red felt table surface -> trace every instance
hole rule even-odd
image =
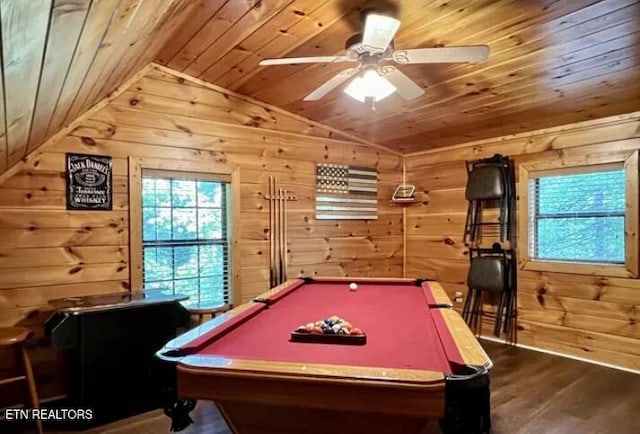
[[[445,329],[438,312],[429,307],[428,292],[412,284],[400,284],[360,283],[357,291],[350,291],[347,283],[331,283],[316,282],[302,285],[279,299],[266,309],[231,328],[226,334],[216,337],[199,349],[197,354],[242,359],[412,369],[430,370],[451,373],[452,354],[454,359],[459,358],[452,338]],[[289,341],[290,332],[300,325],[326,318],[335,314],[367,333],[367,344],[362,346],[324,344],[294,343]]]

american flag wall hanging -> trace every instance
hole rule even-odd
[[[377,173],[375,169],[353,166],[319,163],[316,167],[316,219],[330,220],[359,219],[377,219]]]

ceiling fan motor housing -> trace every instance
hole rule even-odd
[[[357,33],[348,38],[345,44],[346,53],[349,58],[362,60],[362,57],[367,56],[376,56],[380,58],[390,58],[394,50],[394,44],[392,40],[387,47],[386,50],[382,51],[362,44],[363,37],[363,33]]]

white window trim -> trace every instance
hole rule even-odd
[[[639,210],[638,167],[638,150],[630,153],[584,155],[579,157],[567,158],[528,163],[523,163],[518,166],[518,214],[519,218],[518,231],[518,239],[521,244],[522,248],[518,249],[520,257],[520,268],[524,270],[632,278],[638,278],[638,214]],[[533,218],[529,214],[529,180],[538,177],[543,173],[549,175],[557,173],[569,174],[574,173],[583,173],[589,170],[597,170],[599,165],[603,168],[613,163],[623,163],[625,172],[625,264],[586,263],[580,262],[541,260],[530,257],[530,234],[529,227]]]

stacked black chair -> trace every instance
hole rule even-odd
[[[482,228],[488,226],[499,226],[500,242],[509,241],[513,238],[514,232],[515,202],[515,183],[513,167],[509,158],[497,154],[490,158],[471,161],[466,163],[468,178],[465,194],[468,205],[464,234],[464,242],[476,242],[480,240],[482,233]],[[500,211],[499,222],[483,222],[483,211],[488,203],[497,202]]]
[[[468,208],[463,238],[466,245],[470,245],[469,253],[470,263],[467,284],[469,289],[463,309],[463,318],[475,330],[479,330],[479,323],[483,315],[483,293],[492,293],[497,299],[494,333],[498,338],[502,332],[515,339],[515,333],[510,335],[515,314],[516,287],[515,246],[515,177],[512,161],[507,157],[495,153],[493,157],[466,162],[468,178],[465,194],[468,204]],[[487,221],[483,212],[490,208],[499,208],[499,221]],[[491,248],[480,247],[484,240],[486,244],[493,243]],[[483,231],[492,227],[498,231]],[[508,249],[503,248],[501,243],[508,244]]]
[[[482,305],[483,293],[493,293],[498,299],[495,317],[494,335],[499,337],[502,331],[508,336],[511,331],[512,321],[514,317],[516,280],[514,255],[512,250],[502,249],[499,243],[495,243],[492,248],[470,248],[470,266],[467,279],[467,284],[469,289],[463,309],[463,317],[470,326],[477,329],[483,314]]]

